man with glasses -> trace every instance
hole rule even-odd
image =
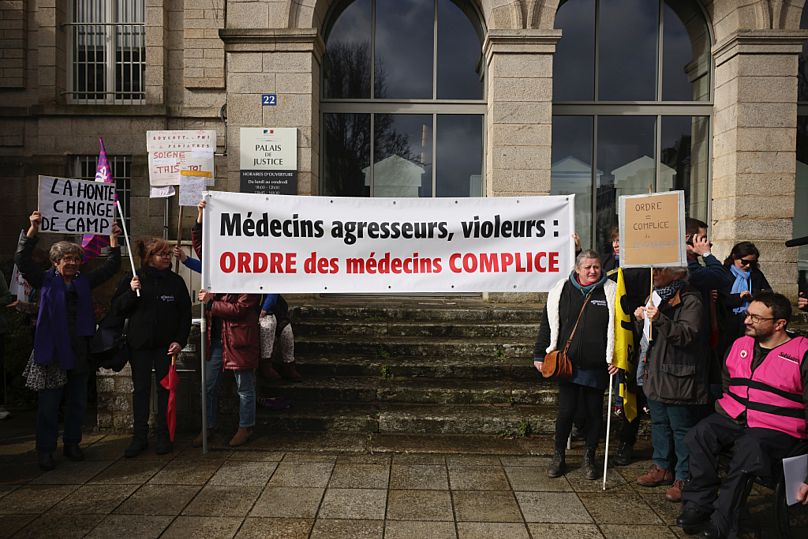
[[[683,510],[676,522],[689,534],[702,531],[704,537],[717,538],[735,536],[741,499],[746,481],[753,476],[769,476],[800,440],[808,438],[806,431],[806,405],[808,393],[808,338],[788,335],[786,328],[791,315],[791,304],[785,296],[765,290],[753,297],[745,314],[745,335],[734,342],[726,356],[723,373],[723,395],[715,404],[715,413],[704,419],[689,432],[685,439],[690,455],[690,479],[683,490]],[[718,455],[729,448],[733,451],[726,478],[721,483],[718,472]],[[800,501],[808,505],[808,477],[800,489]]]

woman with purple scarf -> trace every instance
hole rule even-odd
[[[95,332],[96,324],[91,297],[91,290],[114,276],[120,267],[121,257],[117,241],[119,229],[115,223],[110,240],[110,250],[106,262],[95,271],[80,272],[84,252],[81,246],[63,240],[52,245],[49,254],[53,268],[43,271],[32,263],[31,255],[39,239],[37,235],[42,219],[40,212],[34,211],[29,218],[30,225],[26,235],[20,241],[15,257],[15,262],[24,278],[34,287],[40,289],[40,298],[32,357],[24,373],[28,387],[38,391],[38,404],[36,428],[36,445],[39,466],[43,471],[55,468],[53,454],[57,446],[59,406],[64,395],[64,456],[73,461],[83,460],[84,456],[79,446],[82,435],[82,425],[86,408],[88,377],[92,368],[89,361],[89,341]]]

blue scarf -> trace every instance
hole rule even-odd
[[[580,284],[577,279],[577,274],[573,270],[569,277],[570,281],[575,288],[580,291],[583,296],[585,296],[590,293],[594,289],[603,285],[607,278],[605,274],[601,273],[601,278],[597,281],[591,284],[585,286]]]
[[[739,294],[745,291],[752,292],[751,283],[751,271],[745,271],[738,268],[733,264],[729,266],[731,273],[735,276],[735,280],[732,286],[731,291],[732,294]],[[733,308],[733,314],[739,314],[744,313],[747,309],[750,303],[745,301],[738,307]]]
[[[67,288],[63,279],[53,268],[45,272],[40,293],[40,302],[34,344],[34,361],[40,365],[49,365],[56,362],[61,369],[68,370],[75,368],[75,355],[72,348],[66,300]],[[95,334],[95,321],[91,298],[91,287],[86,277],[79,275],[71,282],[76,289],[78,300],[76,326],[76,335],[80,337],[89,337]]]

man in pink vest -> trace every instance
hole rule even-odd
[[[689,468],[690,478],[683,491],[683,509],[676,522],[689,534],[702,532],[704,538],[736,537],[740,502],[746,481],[750,476],[771,475],[780,462],[801,439],[806,439],[806,404],[808,400],[808,338],[788,335],[785,329],[791,316],[791,304],[785,296],[768,291],[757,294],[750,303],[745,318],[745,335],[734,342],[725,358],[722,383],[724,395],[715,403],[715,412],[690,430],[684,441],[690,452]],[[733,452],[724,482],[719,481],[718,454],[729,449]],[[800,489],[800,499],[808,504],[808,477]]]

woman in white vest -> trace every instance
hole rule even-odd
[[[549,292],[534,350],[534,365],[540,372],[546,354],[555,350],[563,350],[572,336],[568,351],[573,367],[572,378],[559,380],[558,407],[555,434],[555,453],[547,471],[548,477],[560,477],[566,470],[565,449],[576,412],[580,407],[586,416],[585,429],[586,451],[583,464],[585,477],[594,480],[599,476],[595,463],[595,454],[603,420],[603,397],[611,375],[618,371],[611,365],[614,348],[614,321],[616,285],[602,273],[600,256],[594,250],[583,250],[576,258],[575,268],[570,275],[557,283]]]

